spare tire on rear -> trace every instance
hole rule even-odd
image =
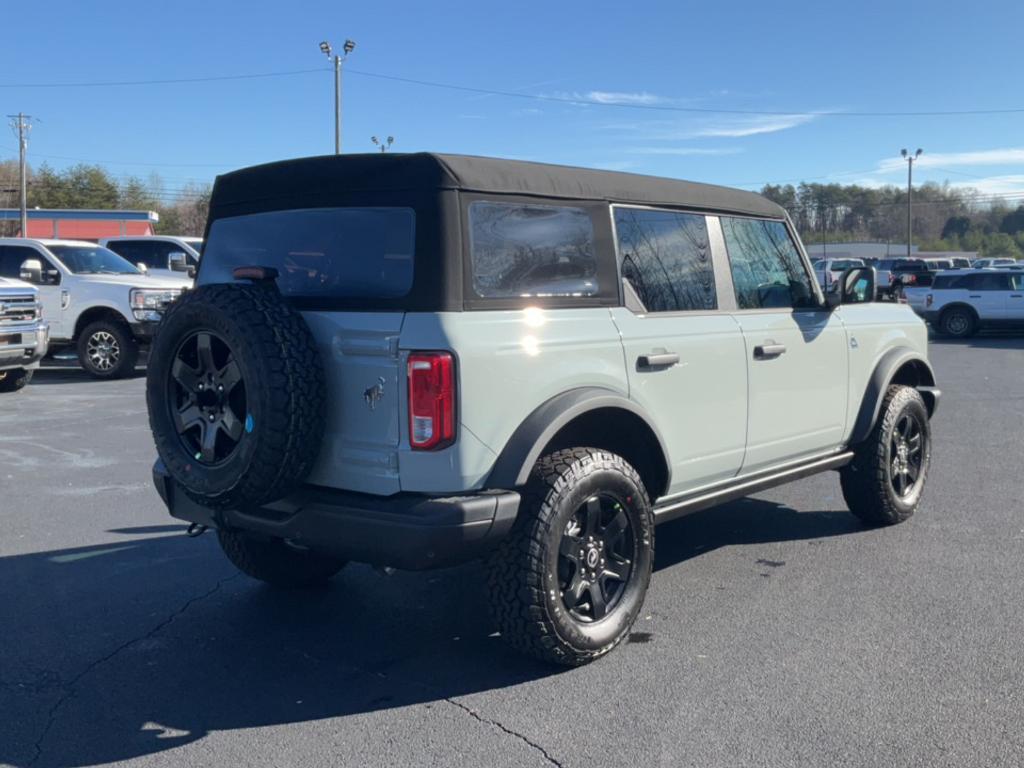
[[[153,342],[147,371],[147,401],[151,428],[158,452],[172,477],[195,502],[216,509],[234,509],[264,505],[285,496],[307,477],[317,457],[323,434],[325,390],[323,366],[311,332],[301,315],[288,305],[272,284],[214,284],[186,292],[168,308]]]

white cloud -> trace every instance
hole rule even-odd
[[[655,155],[690,156],[711,156],[732,155],[740,153],[744,150],[738,147],[732,148],[707,148],[685,147],[651,147],[635,147],[626,149],[625,152],[632,154]]]
[[[960,181],[950,184],[954,187],[964,189],[973,189],[984,195],[1003,195],[1024,193],[1024,174],[1008,174],[975,179],[968,181]]]
[[[816,119],[818,115],[769,115],[734,118],[719,123],[697,128],[691,133],[691,137],[746,137],[756,135],[774,133],[794,128],[809,123]]]
[[[919,168],[932,167],[965,166],[1014,165],[1024,165],[1024,148],[1005,148],[952,153],[923,153],[915,162],[915,167]],[[906,160],[900,156],[880,160],[877,173],[891,173],[897,171],[903,172],[906,168]]]
[[[634,92],[623,92],[592,90],[585,92],[559,93],[554,95],[558,98],[575,101],[580,103],[609,104],[640,106],[647,106],[666,103],[669,99],[646,91]]]

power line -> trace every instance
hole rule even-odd
[[[696,114],[728,114],[752,116],[824,117],[927,117],[1012,114],[1024,113],[1024,107],[944,110],[869,111],[797,110],[769,110],[681,106],[667,104],[633,103],[581,96],[570,96],[527,93],[428,80],[353,69],[348,69],[352,75],[412,85],[484,95],[558,103],[627,109]],[[21,83],[0,83],[0,89],[30,89],[87,88],[166,85],[234,81],[295,76],[330,71],[322,67],[317,68],[201,77],[135,80],[83,81]]]

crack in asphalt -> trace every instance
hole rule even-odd
[[[548,753],[544,747],[531,740],[524,735],[507,727],[498,721],[484,717],[471,708],[454,699],[445,697],[444,701],[458,708],[479,722],[496,728],[507,734],[520,740],[535,750],[539,751],[550,764],[562,768],[562,764]]]
[[[60,709],[74,695],[77,684],[90,673],[98,667],[109,661],[130,647],[152,637],[179,617],[193,605],[210,597],[221,589],[224,584],[233,579],[238,578],[241,574],[236,573],[219,580],[211,589],[190,599],[166,618],[144,634],[126,641],[105,655],[91,662],[82,670],[62,685],[63,693],[49,710],[46,723],[33,745],[34,754],[27,766],[34,766],[42,756],[44,743],[56,720]]]
[[[468,706],[453,698],[444,696],[435,688],[428,684],[405,678],[394,677],[383,671],[371,671],[350,664],[346,665],[352,671],[363,674],[373,676],[386,680],[418,687],[435,695],[438,699],[457,708],[482,724],[490,726],[521,741],[542,755],[549,764],[562,768],[562,763],[557,760],[541,745],[533,741],[524,735],[504,725],[500,722],[483,716]]]

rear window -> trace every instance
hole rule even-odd
[[[345,207],[275,211],[218,219],[213,222],[204,246],[199,279],[200,284],[233,282],[232,270],[240,266],[274,267],[279,273],[277,283],[282,294],[293,297],[398,298],[408,295],[413,283],[415,224],[415,212],[410,208]]]
[[[521,203],[500,203],[479,201],[469,205],[472,274],[474,293],[483,298],[594,296],[598,294],[598,265],[594,244],[594,231],[590,214],[582,208]]]

